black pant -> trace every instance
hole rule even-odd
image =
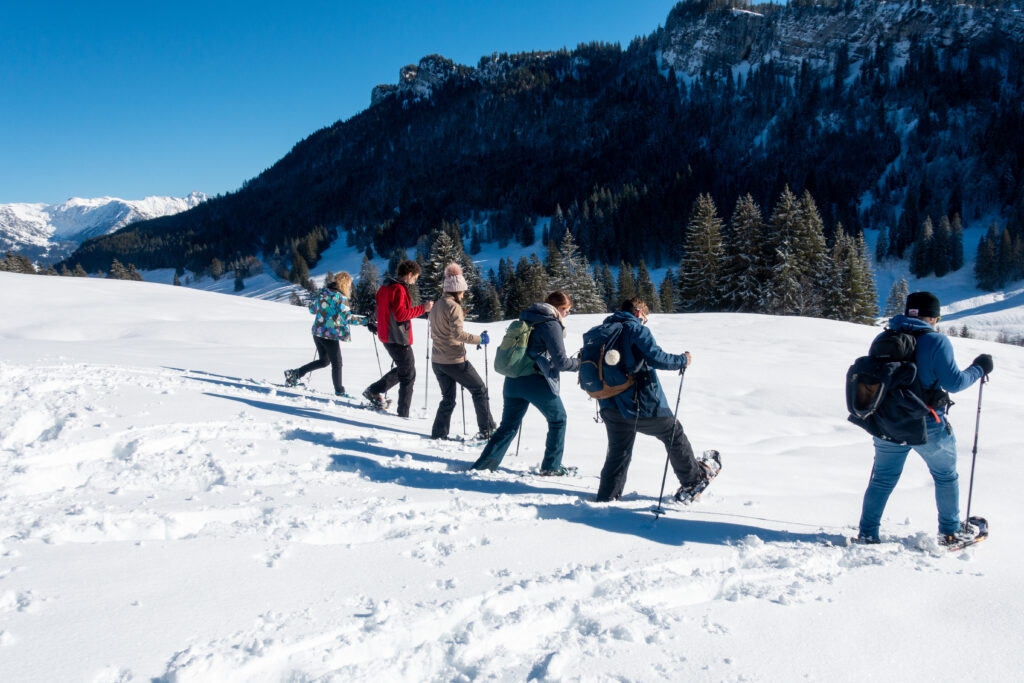
[[[385,343],[384,347],[396,365],[380,379],[368,387],[369,392],[375,394],[383,394],[399,383],[399,391],[397,413],[400,417],[409,417],[416,374],[413,350],[411,346],[399,344]]]
[[[314,335],[313,339],[319,355],[317,359],[295,370],[299,378],[312,370],[322,368],[330,364],[333,385],[336,393],[344,393],[342,378],[342,358],[340,350],[340,341],[333,339],[327,339]]]
[[[646,417],[634,418],[626,417],[614,410],[606,409],[601,411],[608,435],[608,450],[601,474],[597,500],[601,502],[617,499],[621,496],[625,485],[636,433],[653,436],[665,444],[670,462],[677,478],[682,486],[688,486],[699,482],[702,475],[691,446],[680,423],[673,417]]]
[[[475,408],[478,432],[490,432],[495,426],[489,408],[488,392],[484,383],[469,361],[455,364],[444,364],[432,363],[432,369],[440,385],[442,398],[436,414],[431,433],[431,438],[443,438],[448,436],[451,416],[456,406],[456,383],[470,391]]]

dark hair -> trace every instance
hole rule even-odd
[[[419,275],[421,272],[421,267],[416,261],[407,259],[400,262],[397,267],[397,272],[396,274],[398,278],[402,278],[408,275]]]
[[[620,310],[624,311],[633,312],[639,311],[645,314],[649,313],[649,308],[645,301],[639,297],[633,297],[628,299],[623,300]]]
[[[556,308],[572,307],[572,302],[568,294],[561,290],[552,291],[546,298],[544,302]]]

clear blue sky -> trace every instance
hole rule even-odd
[[[595,40],[627,44],[636,35],[647,35],[663,24],[676,0],[636,0],[378,1],[173,2],[35,2],[12,0],[0,6],[0,202],[60,202],[72,197],[182,195],[197,189],[210,195],[231,191],[281,158],[296,142],[323,127],[366,109],[374,84],[397,82],[399,69],[433,52],[474,67],[482,54],[557,49]]]

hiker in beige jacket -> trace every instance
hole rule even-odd
[[[480,345],[490,343],[486,333],[478,336],[463,330],[465,314],[461,302],[468,287],[460,266],[451,262],[445,269],[443,293],[430,311],[429,321],[432,344],[432,369],[440,385],[442,396],[431,431],[431,438],[443,439],[448,437],[451,416],[456,404],[456,383],[469,390],[474,404],[479,431],[475,439],[488,439],[495,426],[490,410],[488,394],[485,384],[466,357],[465,343]]]

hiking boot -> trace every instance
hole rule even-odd
[[[962,522],[959,530],[951,534],[940,534],[938,541],[939,545],[944,546],[952,546],[971,541],[978,535],[979,528],[967,522]]]
[[[539,472],[541,476],[571,476],[575,474],[578,469],[575,467],[560,466],[553,469],[543,469]]]
[[[386,409],[386,403],[383,395],[373,393],[368,387],[362,394],[363,398],[367,400],[375,409],[382,410]]]
[[[478,441],[488,441],[494,433],[494,427],[481,431],[474,435],[473,440]]]
[[[881,542],[879,536],[869,534],[859,533],[858,536],[853,539],[853,542],[860,544],[870,545],[871,544],[880,544]]]
[[[293,369],[289,369],[284,371],[285,382],[284,383],[286,387],[295,387],[297,384],[300,377],[297,371]]]
[[[721,470],[720,454],[715,450],[709,450],[704,452],[698,463],[701,469],[701,479],[696,483],[681,486],[673,496],[676,501],[683,504],[688,504],[696,500],[710,484]]]

